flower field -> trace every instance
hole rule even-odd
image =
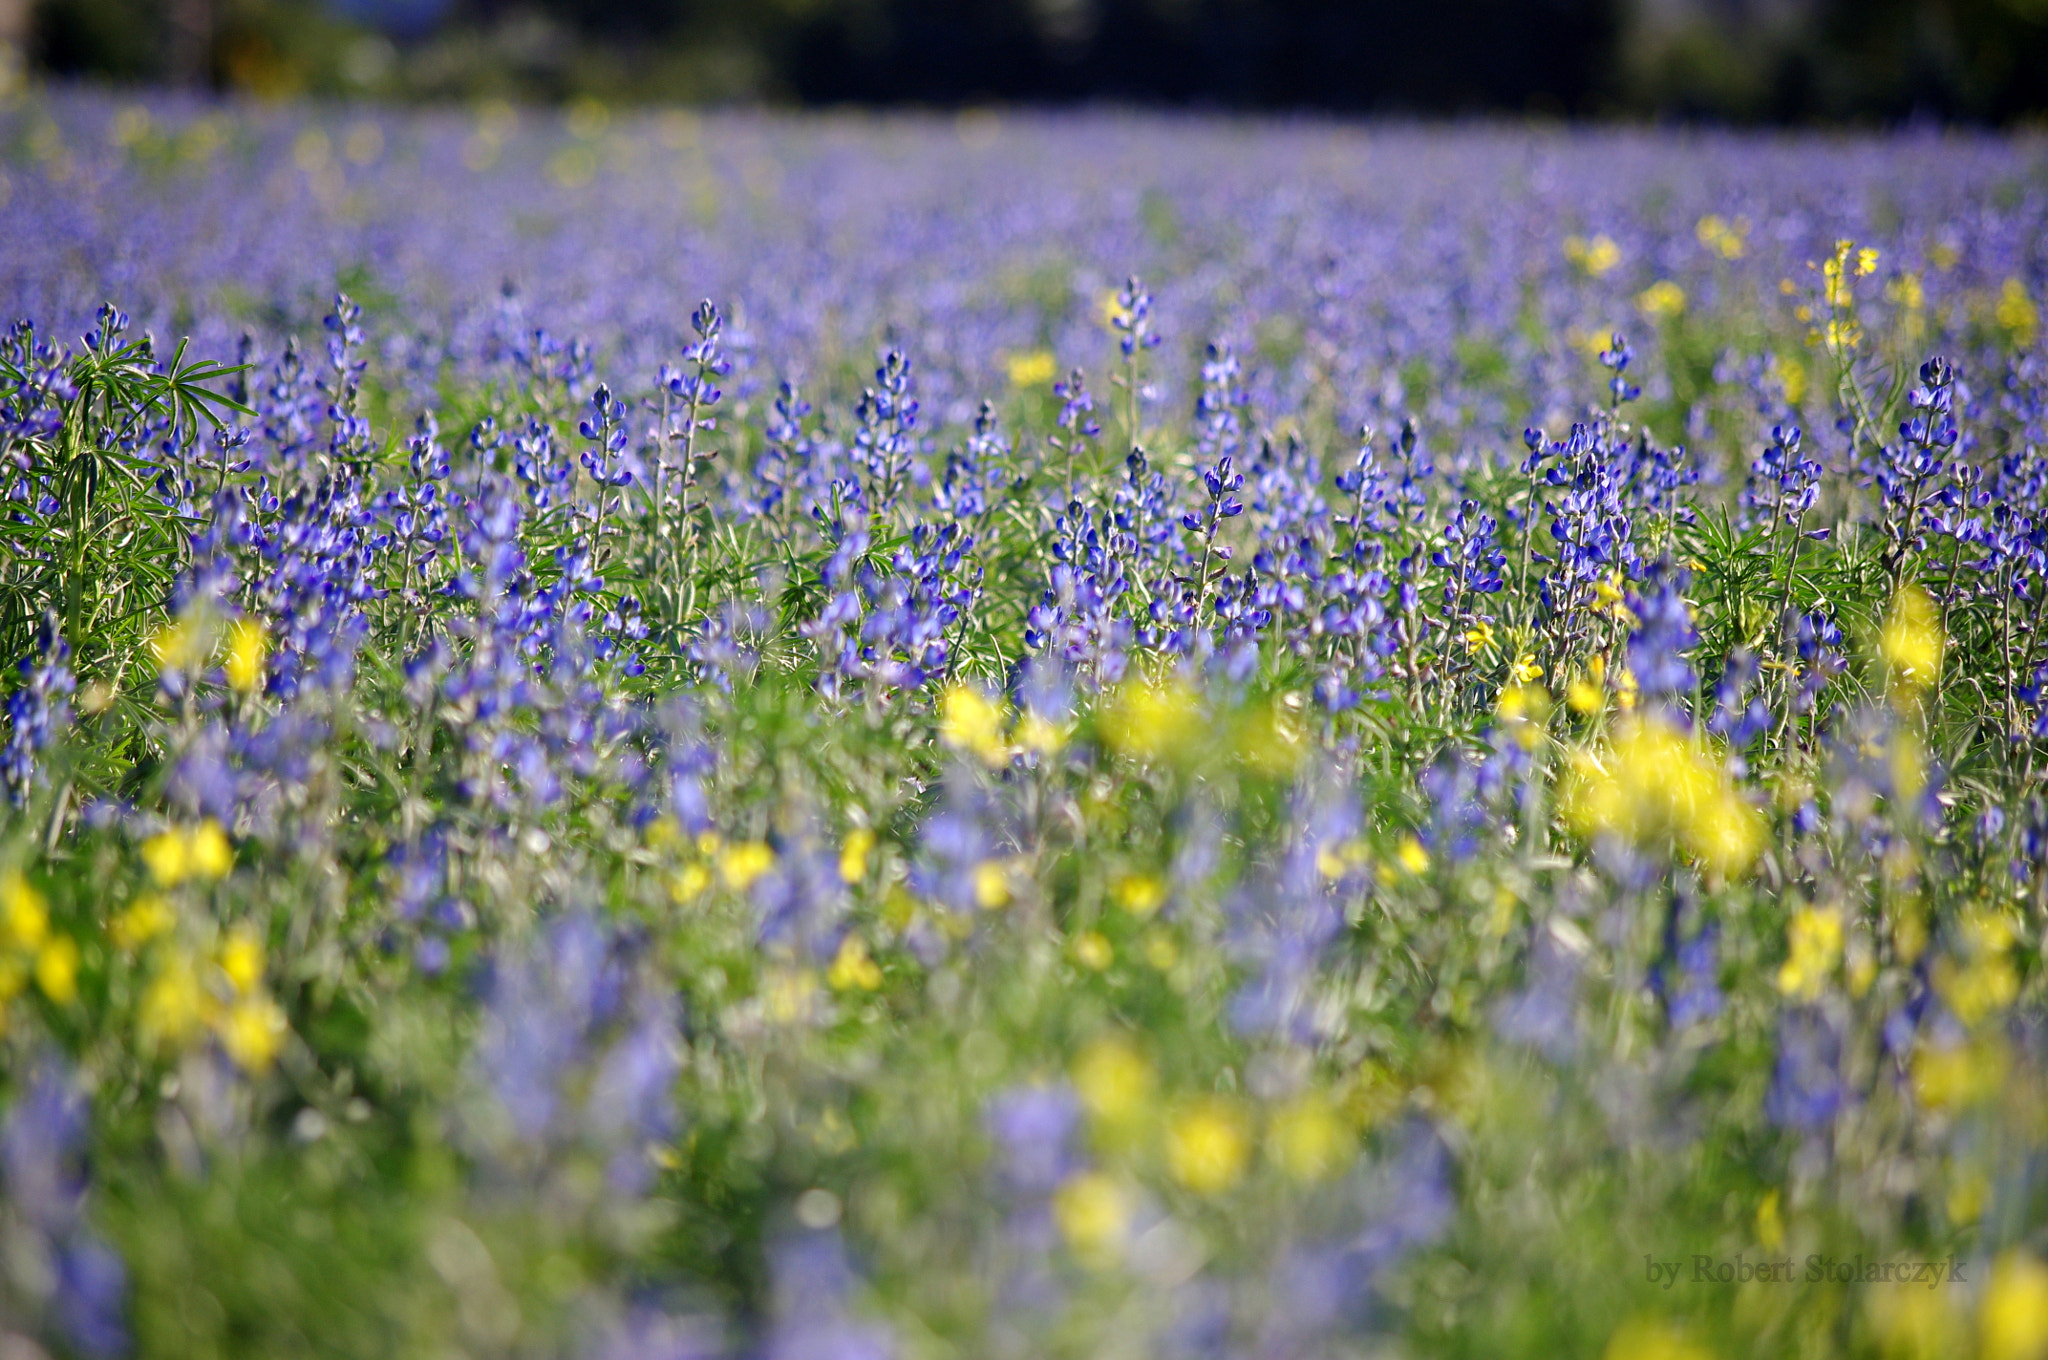
[[[49,90],[0,106],[0,697],[0,1355],[845,1360],[1416,1357],[2048,1357],[2048,329],[2048,140],[1926,132],[1833,137],[1173,119],[1118,113],[888,117],[212,105]]]

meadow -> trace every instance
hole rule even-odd
[[[1792,136],[1562,127],[1232,121],[1116,113],[888,116],[211,104],[57,88],[0,103],[0,696],[0,1355],[839,1360],[1419,1357],[2048,1357],[2048,634],[2048,139],[1929,130]]]

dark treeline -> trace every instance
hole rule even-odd
[[[1691,116],[1740,121],[1886,120],[1922,116],[2005,122],[2048,111],[2048,0],[1228,0],[32,0],[24,36],[32,62],[59,74],[211,84],[274,93],[318,91],[418,98],[526,97],[949,105],[1097,100],[1223,108],[1375,112]]]

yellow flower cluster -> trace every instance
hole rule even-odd
[[[1659,280],[1640,293],[1636,299],[1638,310],[1646,317],[1654,321],[1671,320],[1683,314],[1687,304],[1686,294],[1680,286],[1669,280]]]
[[[1746,240],[1750,227],[1749,220],[1739,217],[1731,221],[1718,215],[1708,215],[1700,219],[1696,227],[1697,238],[1703,247],[1727,260],[1741,259],[1746,252]]]
[[[1808,907],[1795,913],[1788,930],[1788,955],[1776,978],[1779,991],[1789,997],[1803,1001],[1817,1000],[1843,957],[1844,929],[1841,915],[1832,909]]]
[[[2030,348],[2039,332],[2039,308],[2029,295],[2023,282],[2016,278],[2009,278],[2002,284],[1999,299],[1994,309],[1994,318],[2017,349]]]
[[[184,947],[167,947],[157,960],[153,976],[142,993],[137,1016],[138,1033],[145,1049],[182,1051],[210,1033],[235,1065],[257,1074],[270,1068],[289,1033],[285,1015],[264,986],[266,963],[262,942],[252,930],[238,927],[207,957]],[[151,918],[152,936],[168,933],[168,927],[155,930],[157,906],[145,898],[129,909],[127,916],[145,913]]]
[[[169,889],[187,881],[211,882],[225,876],[233,869],[233,853],[222,826],[211,818],[192,826],[171,829],[147,839],[139,848],[144,864],[159,887]]]
[[[6,1030],[6,1005],[27,988],[30,979],[51,1002],[66,1006],[76,999],[79,946],[70,936],[51,931],[46,899],[16,870],[0,874],[0,1035]]]
[[[1146,759],[1172,758],[1187,753],[1203,732],[1204,722],[1199,699],[1191,687],[1176,677],[1155,684],[1140,680],[1123,684],[1103,717],[1104,738],[1119,752]]]
[[[1908,582],[1896,592],[1879,635],[1880,648],[1895,694],[1905,698],[1915,698],[1938,678],[1945,641],[1936,607],[1923,588]]]
[[[1566,238],[1563,248],[1566,259],[1588,277],[1600,278],[1611,272],[1621,263],[1621,251],[1616,242],[1606,235],[1602,234],[1590,238],[1574,235]]]
[[[957,683],[949,686],[941,698],[939,736],[946,746],[972,755],[993,768],[1007,764],[1016,754],[1027,751],[1047,756],[1056,752],[1067,742],[1068,730],[1031,708],[1013,718],[1007,703],[992,698],[975,686]]]
[[[217,615],[204,608],[189,608],[156,632],[150,640],[150,651],[162,672],[192,673],[204,668],[220,650],[223,673],[231,688],[249,695],[261,688],[271,647],[269,632],[261,620],[245,617],[236,619],[227,626],[224,652],[220,647],[221,637]]]
[[[1565,795],[1565,813],[1570,824],[1583,835],[1614,834],[1644,845],[1673,840],[1701,866],[1724,876],[1747,871],[1762,848],[1763,832],[1760,816],[1730,778],[1721,762],[1697,734],[1683,732],[1655,717],[1629,717],[1619,723],[1606,749],[1583,749],[1574,760]]]
[[[1020,390],[1040,388],[1052,383],[1057,371],[1055,356],[1049,350],[1034,350],[1005,355],[1005,368],[1010,386]]]

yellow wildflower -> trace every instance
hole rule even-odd
[[[40,946],[48,931],[48,914],[46,900],[18,871],[9,871],[0,877],[0,924],[4,924],[7,936],[13,945],[22,951],[32,951]]]
[[[224,669],[227,680],[233,688],[245,694],[254,692],[260,687],[269,650],[269,640],[267,631],[261,621],[242,617],[231,626]]]
[[[175,915],[166,899],[157,893],[144,893],[108,923],[109,939],[117,948],[132,953],[154,939],[169,932],[176,923]]]
[[[774,851],[764,841],[739,842],[720,850],[717,862],[719,875],[726,888],[743,893],[772,868],[775,862]]]
[[[870,955],[865,941],[857,935],[847,935],[826,975],[827,984],[835,991],[861,990],[872,991],[882,986],[883,978],[881,971]]]
[[[1713,1352],[1690,1338],[1686,1333],[1673,1325],[1659,1320],[1635,1319],[1626,1323],[1613,1334],[1603,1354],[1603,1360],[1713,1360]]]
[[[281,1008],[266,996],[254,996],[237,1001],[219,1023],[217,1032],[223,1049],[236,1065],[249,1072],[266,1071],[280,1050],[288,1030],[286,1019]]]
[[[192,671],[205,663],[214,648],[210,621],[195,611],[189,611],[161,627],[152,637],[148,646],[161,671],[178,672]]]
[[[860,882],[866,875],[869,856],[874,847],[876,838],[872,830],[865,827],[857,827],[850,832],[842,846],[837,869],[843,882],[853,884]]]
[[[1660,718],[1623,718],[1607,751],[1584,750],[1578,756],[1565,793],[1565,817],[1581,834],[1610,833],[1641,842],[1675,838],[1695,860],[1718,873],[1731,874],[1746,870],[1763,847],[1760,819],[1698,735],[1680,732]]]
[[[2017,277],[2004,281],[1994,314],[1999,326],[2005,331],[2016,348],[2025,349],[2031,347],[2039,330],[2039,309],[2027,292],[2025,285]]]
[[[197,1034],[209,1010],[210,1001],[201,985],[190,956],[178,954],[165,959],[141,998],[138,1008],[138,1025],[144,1045],[168,1044],[183,1045]]]
[[[245,927],[236,929],[221,947],[218,963],[237,994],[245,997],[253,994],[262,982],[265,963],[263,943],[254,933]]]
[[[1980,1309],[1981,1360],[2038,1360],[2048,1353],[2048,1268],[2022,1249],[2012,1249],[2003,1254],[1994,1265]]]
[[[1116,900],[1124,910],[1139,918],[1147,918],[1156,913],[1166,900],[1166,885],[1158,877],[1144,874],[1125,874],[1117,879],[1113,891]]]
[[[1654,320],[1667,320],[1682,315],[1686,308],[1687,300],[1684,290],[1671,280],[1660,280],[1651,285],[1637,296],[1636,305],[1645,316]]]
[[[1085,968],[1097,972],[1105,971],[1114,960],[1114,950],[1108,939],[1098,931],[1083,931],[1074,941],[1072,947],[1075,960]]]
[[[1233,1105],[1219,1098],[1210,1098],[1197,1103],[1179,1115],[1167,1129],[1165,1152],[1168,1169],[1181,1184],[1200,1194],[1217,1194],[1232,1187],[1242,1177],[1249,1155],[1250,1143],[1242,1116]]]
[[[704,864],[692,862],[679,868],[670,878],[669,888],[672,899],[679,905],[688,903],[702,894],[710,886],[711,872]]]
[[[1346,1159],[1348,1131],[1332,1104],[1319,1093],[1311,1092],[1298,1096],[1275,1111],[1269,1124],[1266,1146],[1275,1164],[1288,1176],[1299,1181],[1314,1181],[1339,1170]]]
[[[978,688],[957,683],[948,687],[943,696],[940,735],[943,742],[954,749],[968,751],[990,766],[1002,765],[1010,756],[1001,736],[1002,709]]]
[[[1789,405],[1797,406],[1804,400],[1808,386],[1808,375],[1803,363],[1794,356],[1778,355],[1772,358],[1769,371],[1777,380]]]
[[[1109,1125],[1128,1124],[1144,1112],[1154,1090],[1155,1078],[1151,1064],[1127,1042],[1117,1037],[1105,1037],[1090,1044],[1077,1058],[1072,1071],[1073,1085],[1084,1107],[1096,1119]]]
[[[1005,357],[1005,368],[1010,386],[1020,389],[1040,388],[1052,382],[1057,372],[1056,358],[1050,351],[1040,350],[1012,353]]]
[[[1909,582],[1896,592],[1880,635],[1880,649],[1895,686],[1907,697],[1915,697],[1938,678],[1945,643],[1936,608],[1924,590]]]
[[[159,886],[169,888],[189,879],[210,880],[225,876],[233,868],[233,851],[219,822],[207,819],[196,826],[182,829],[173,828],[146,840],[140,849],[144,863]]]
[[[1767,1251],[1778,1251],[1784,1243],[1785,1233],[1781,1212],[1779,1191],[1773,1188],[1764,1195],[1757,1208],[1755,1219],[1758,1244]]]
[[[973,874],[973,891],[976,904],[984,910],[994,910],[1008,905],[1012,895],[1008,867],[1000,861],[985,861],[976,865]]]
[[[1140,681],[1128,683],[1121,687],[1105,718],[1105,737],[1120,751],[1147,759],[1184,753],[1201,731],[1199,700],[1190,687],[1176,678],[1155,685]]]
[[[1516,685],[1530,685],[1541,680],[1543,672],[1533,653],[1522,653],[1510,668],[1509,679]]]
[[[1395,860],[1409,873],[1418,875],[1426,871],[1430,864],[1430,858],[1427,851],[1416,836],[1410,835],[1405,837],[1395,851]]]
[[[1621,263],[1621,252],[1616,242],[1603,233],[1589,239],[1575,235],[1567,238],[1564,244],[1564,252],[1568,260],[1589,277],[1601,278]]]
[[[1055,1192],[1052,1205],[1054,1221],[1070,1248],[1085,1260],[1100,1262],[1113,1259],[1122,1246],[1128,1230],[1131,1209],[1127,1194],[1114,1180],[1099,1172],[1087,1172],[1069,1178]]]
[[[1049,719],[1034,709],[1027,709],[1019,720],[1014,734],[1016,743],[1022,749],[1044,755],[1054,755],[1064,746],[1068,735],[1068,728]]]
[[[1179,950],[1173,935],[1164,928],[1155,927],[1146,932],[1143,943],[1143,951],[1147,964],[1162,972],[1172,969],[1179,959]]]
[[[1473,652],[1490,651],[1495,644],[1495,634],[1490,621],[1481,620],[1476,626],[1466,631],[1463,636],[1463,640],[1468,650]]]
[[[60,1005],[67,1005],[77,998],[76,980],[80,956],[78,944],[68,936],[59,935],[48,938],[36,955],[35,974],[37,985],[50,1000]]]
[[[2002,1043],[1992,1036],[1950,1046],[1923,1045],[1916,1053],[1911,1063],[1911,1078],[1915,1097],[1929,1110],[1950,1111],[1972,1105],[1996,1094],[2006,1078],[2010,1059]]]
[[[1858,277],[1866,277],[1875,273],[1881,253],[1875,248],[1865,247],[1856,251],[1855,272]]]
[[[1794,914],[1788,933],[1788,956],[1777,975],[1777,985],[1781,993],[1808,1002],[1817,999],[1842,958],[1844,934],[1842,917],[1831,909],[1807,907]]]

